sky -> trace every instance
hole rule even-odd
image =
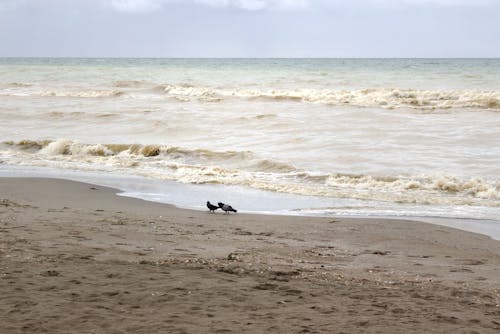
[[[500,0],[0,0],[0,57],[323,57],[330,58],[415,57],[500,57]]]

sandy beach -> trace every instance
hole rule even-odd
[[[500,243],[485,236],[421,222],[374,219],[319,218],[212,213],[179,209],[172,206],[119,196],[114,189],[72,181],[38,178],[0,178],[0,333],[347,333],[498,333],[500,329]]]

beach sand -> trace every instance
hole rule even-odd
[[[485,236],[420,222],[374,219],[319,218],[215,213],[179,209],[168,205],[119,196],[110,188],[64,180],[37,178],[0,178],[0,333],[366,333],[500,333],[500,243]]]

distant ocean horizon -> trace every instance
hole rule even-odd
[[[97,58],[1,57],[0,64],[0,168],[5,171],[34,168],[118,176],[142,177],[155,182],[177,182],[188,185],[227,187],[268,192],[278,195],[321,199],[287,210],[307,214],[336,215],[420,216],[495,219],[500,218],[500,59],[494,58]],[[260,203],[259,208],[266,212],[266,203]]]

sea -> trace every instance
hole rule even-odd
[[[242,212],[326,216],[405,218],[445,222],[476,231],[480,225],[484,233],[500,239],[500,59],[224,59],[0,58],[0,176],[48,176],[78,180],[117,187],[125,195],[177,205],[181,207],[204,210],[206,201],[229,203]]]

